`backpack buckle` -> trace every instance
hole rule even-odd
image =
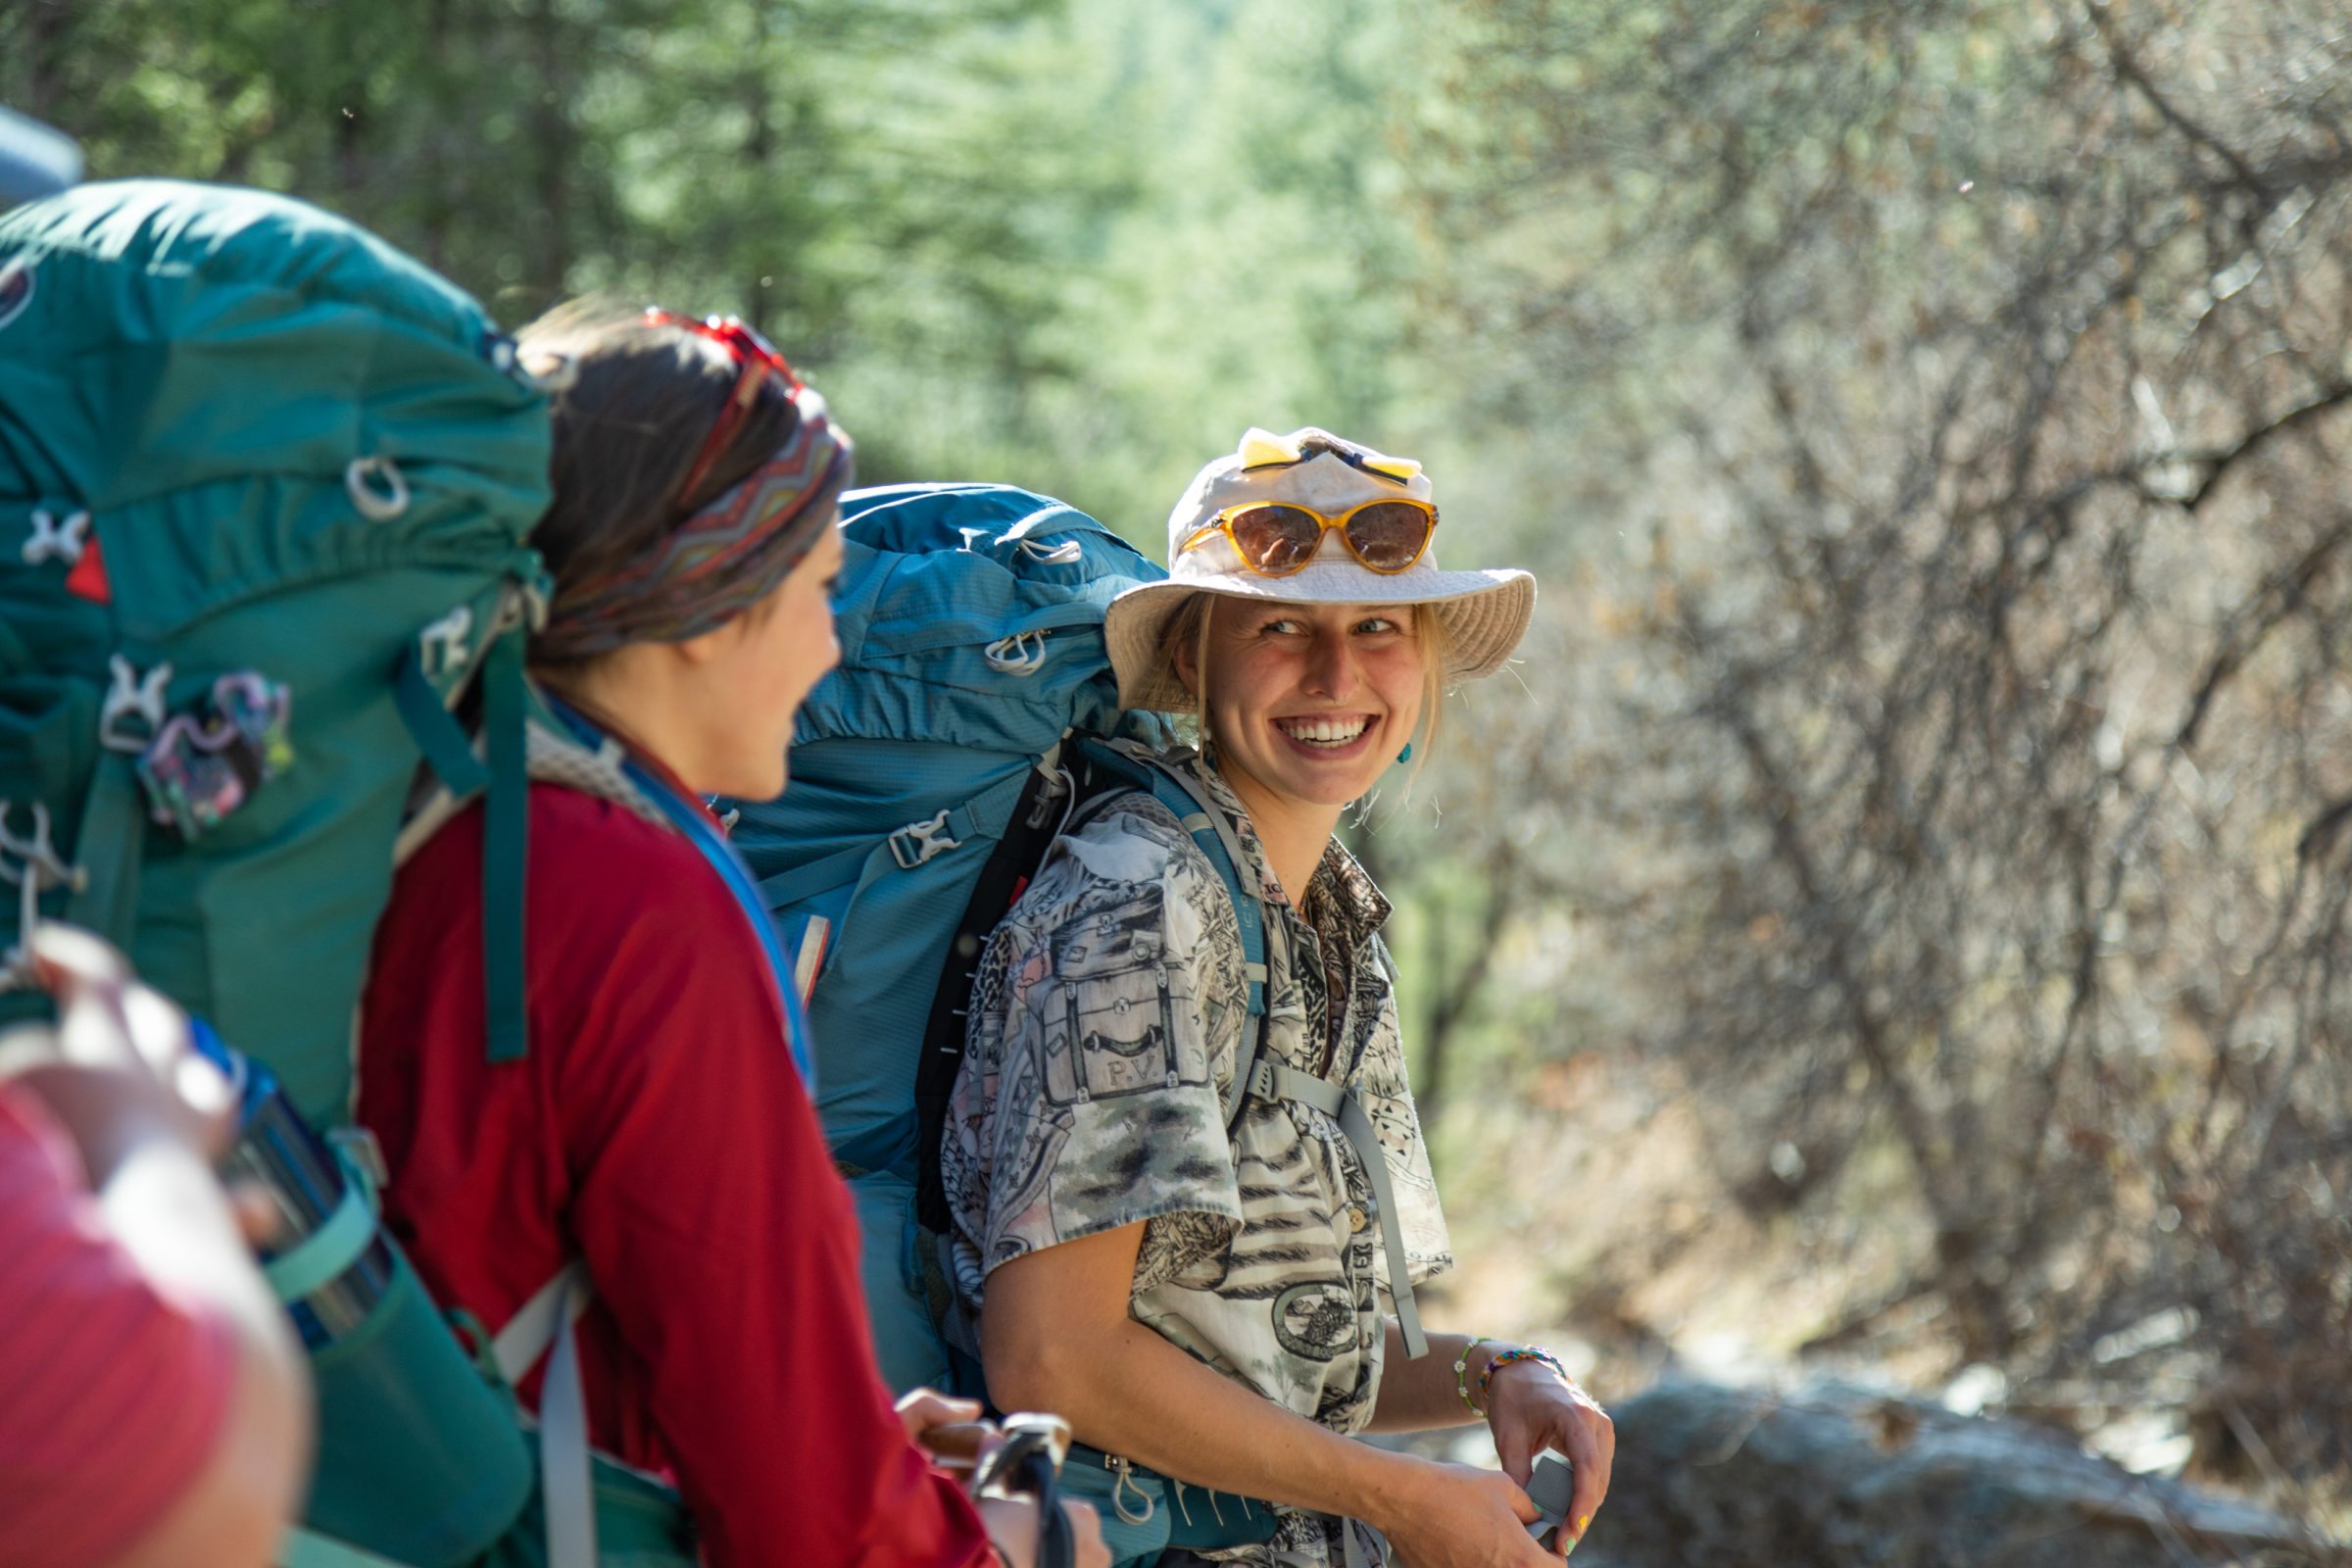
[[[46,509],[35,509],[30,514],[30,532],[21,551],[22,559],[26,565],[35,565],[49,560],[61,560],[71,566],[79,564],[89,541],[92,516],[86,509],[74,511],[61,519]]]
[[[160,662],[142,674],[123,655],[110,655],[111,686],[101,705],[99,719],[99,743],[108,750],[134,755],[144,751],[165,725],[166,689],[174,672],[170,662]],[[125,719],[136,721],[144,729],[136,732],[123,728]]]
[[[902,869],[915,869],[940,854],[958,848],[961,843],[949,835],[948,826],[949,809],[943,808],[932,818],[906,826],[891,835],[887,841],[894,859]]]
[[[427,676],[437,682],[447,681],[464,672],[471,659],[470,636],[473,624],[471,606],[462,604],[455,607],[445,615],[423,627],[417,634],[421,667]]]

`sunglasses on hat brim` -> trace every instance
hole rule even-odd
[[[1401,573],[1419,562],[1428,549],[1438,521],[1437,508],[1424,501],[1400,499],[1367,502],[1335,515],[1290,503],[1250,502],[1224,508],[1184,542],[1178,553],[1194,550],[1212,535],[1223,535],[1249,571],[1267,577],[1286,577],[1303,568],[1319,554],[1323,533],[1337,528],[1349,552],[1365,568],[1383,576]]]
[[[1281,438],[1259,440],[1255,445],[1245,443],[1241,472],[1253,472],[1271,468],[1293,466],[1320,456],[1332,456],[1360,471],[1394,483],[1408,484],[1421,470],[1420,465],[1412,460],[1392,458],[1330,436],[1316,435],[1295,444]]]

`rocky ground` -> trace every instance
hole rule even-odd
[[[1615,1411],[1620,1443],[1612,1498],[1577,1557],[1579,1568],[1779,1568],[1791,1564],[1893,1568],[2120,1568],[2352,1563],[2352,1554],[2308,1538],[2295,1525],[2255,1505],[2132,1472],[2061,1436],[2017,1422],[1957,1416],[1936,1405],[1830,1383],[1783,1393],[1675,1380],[1621,1403]]]
[[[2323,1501],[2298,1519],[2177,1479],[2192,1456],[2182,1411],[2151,1404],[2079,1413],[2072,1433],[2007,1415],[2008,1381],[1997,1368],[1960,1364],[1928,1308],[1886,1314],[1832,1355],[1815,1349],[1825,1332],[1902,1276],[1917,1221],[1896,1194],[1765,1225],[1707,1193],[1704,1134],[1676,1089],[1589,1057],[1548,1068],[1512,1113],[1462,1104],[1439,1131],[1441,1170],[1461,1267],[1434,1283],[1424,1309],[1431,1323],[1548,1344],[1610,1405],[1622,1444],[1611,1500],[1576,1560],[1579,1568],[1803,1566],[1807,1568],[2222,1568],[2352,1567],[2352,1520]],[[1468,1430],[1412,1445],[1464,1462],[1494,1462],[1483,1432]]]

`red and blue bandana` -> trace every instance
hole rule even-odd
[[[849,435],[831,422],[822,397],[804,384],[792,393],[800,417],[791,438],[765,463],[631,561],[612,571],[559,591],[548,623],[532,640],[532,656],[557,662],[592,658],[635,642],[679,642],[715,630],[769,594],[811,550],[835,515],[834,503],[850,481],[853,450]]]

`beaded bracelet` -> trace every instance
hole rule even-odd
[[[1505,1350],[1493,1357],[1482,1372],[1479,1382],[1479,1392],[1483,1395],[1489,1394],[1492,1380],[1495,1372],[1508,1365],[1522,1362],[1535,1361],[1547,1365],[1565,1382],[1573,1385],[1573,1379],[1555,1355],[1540,1348],[1524,1347]]]
[[[1481,1345],[1504,1343],[1486,1337],[1478,1337],[1468,1342],[1453,1364],[1457,1383],[1457,1393],[1465,1405],[1474,1415],[1484,1417],[1487,1412],[1481,1408],[1472,1397],[1468,1385],[1467,1374],[1469,1357]]]

